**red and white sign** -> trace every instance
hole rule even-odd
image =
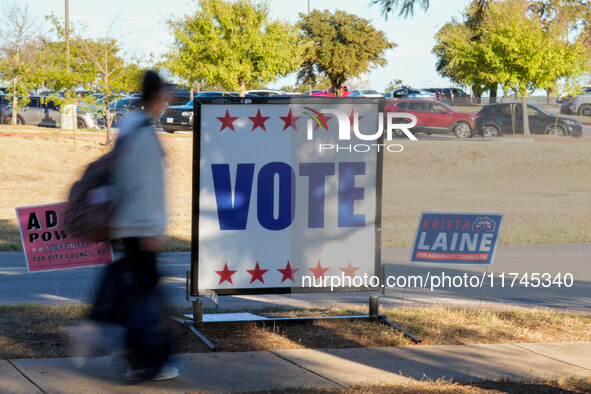
[[[29,272],[34,272],[86,267],[96,265],[107,264],[113,261],[113,253],[109,242],[93,242],[78,238],[69,237],[63,221],[66,203],[57,203],[45,205],[16,208],[23,247]]]
[[[266,292],[327,291],[324,280],[329,276],[370,277],[381,272],[379,254],[378,175],[379,151],[353,133],[350,129],[370,130],[373,134],[380,124],[379,101],[318,101],[306,99],[261,104],[201,103],[197,135],[200,139],[200,156],[193,174],[199,174],[198,205],[194,210],[194,220],[198,220],[198,250],[194,250],[193,281],[197,286],[194,295],[207,295],[212,291],[221,294],[254,294]],[[347,141],[339,141],[339,135],[349,133]],[[346,290],[358,290],[350,285]]]

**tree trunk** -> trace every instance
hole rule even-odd
[[[241,81],[240,83],[240,87],[239,96],[241,97],[245,97],[246,95],[246,83],[245,81]]]
[[[528,113],[527,98],[524,94],[522,97],[522,103],[523,123],[523,130],[524,136],[531,136],[529,125]]]
[[[112,136],[111,127],[112,121],[109,107],[110,103],[106,100],[105,101],[105,119],[107,131],[107,136],[106,145],[110,145],[112,141]]]
[[[547,104],[557,104],[557,98],[556,100],[555,90],[552,88],[548,88],[547,91]]]
[[[489,90],[489,103],[496,103],[497,101],[497,97],[498,85],[496,84],[492,84],[494,85],[490,85]]]
[[[191,87],[190,94],[190,100],[193,100],[194,98],[194,89],[195,88]]]
[[[18,78],[14,78],[13,83],[13,90],[12,117],[11,122],[12,126],[17,124],[18,100],[17,90]]]

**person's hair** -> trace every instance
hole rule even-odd
[[[163,87],[163,83],[162,80],[156,71],[152,70],[148,70],[145,74],[142,81],[142,98],[145,104],[150,104],[154,99],[158,93]]]

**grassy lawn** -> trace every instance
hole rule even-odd
[[[544,310],[511,311],[453,308],[435,306],[423,308],[401,308],[382,311],[394,322],[422,339],[422,345],[535,342],[591,341],[591,316]],[[257,351],[279,349],[318,348],[342,348],[408,346],[415,344],[389,326],[367,321],[329,320],[303,324],[263,324],[247,323],[241,324],[207,325],[200,329],[222,351]],[[65,307],[22,305],[18,306],[0,306],[0,359],[40,357],[65,357],[70,356],[66,328],[90,312],[88,306],[69,306]],[[184,325],[172,321],[174,334],[177,339],[176,353],[209,352],[208,348]],[[347,314],[340,310],[315,309],[293,311],[269,310],[256,313],[268,316],[314,316]],[[175,309],[172,313],[179,317],[188,310]]]
[[[540,143],[473,141],[422,141],[415,143],[404,140],[396,141],[405,147],[402,153],[385,153],[384,159],[382,247],[411,247],[420,211],[495,212],[505,213],[500,242],[504,244],[531,244],[591,242],[591,199],[587,197],[591,191],[591,145],[586,138],[579,140],[565,138],[560,141]],[[107,151],[101,139],[91,135],[79,135],[75,149],[71,138],[31,134],[0,138],[0,250],[20,250],[21,244],[15,214],[15,207],[43,204],[64,201],[71,185],[80,175],[88,163]],[[167,155],[169,225],[168,230],[168,251],[190,250],[192,138],[167,138],[161,140]]]
[[[583,379],[575,379],[563,378],[554,380],[518,382],[512,381],[487,381],[465,384],[458,382],[441,380],[435,381],[419,381],[407,384],[366,386],[353,386],[345,388],[331,389],[289,389],[265,391],[270,394],[294,394],[298,393],[305,394],[339,394],[343,393],[362,394],[387,394],[391,393],[406,394],[438,393],[445,394],[456,394],[460,393],[473,394],[528,394],[532,393],[543,394],[586,393],[591,392],[591,378]]]

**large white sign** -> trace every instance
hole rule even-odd
[[[207,295],[213,290],[220,294],[287,292],[309,288],[313,291],[326,290],[322,279],[332,276],[352,277],[377,275],[379,271],[379,238],[376,226],[380,176],[379,160],[383,147],[375,140],[362,139],[364,135],[375,135],[382,125],[379,100],[308,100],[288,100],[278,103],[223,104],[203,103],[197,105],[198,133],[194,138],[200,138],[198,209],[198,230],[198,251],[194,251],[192,279],[197,285],[194,295]],[[302,285],[305,276],[314,281]]]

